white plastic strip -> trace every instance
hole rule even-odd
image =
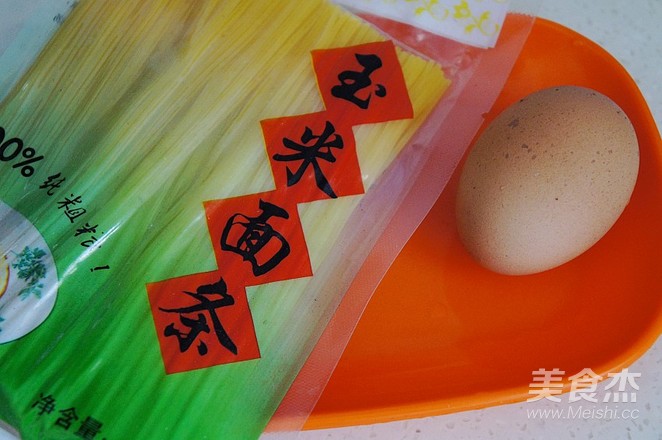
[[[55,31],[77,3],[77,0],[1,0],[0,9],[0,100],[2,100],[32,63],[52,36]]]
[[[396,21],[409,24],[429,32],[466,44],[482,48],[494,47],[496,43],[508,10],[509,0],[333,0],[338,4],[356,12],[376,15]]]

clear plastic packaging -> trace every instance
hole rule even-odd
[[[52,18],[62,25],[0,104],[2,174],[0,184],[3,271],[8,273],[0,302],[0,417],[24,438],[257,438],[294,382],[272,429],[298,429],[316,400],[367,300],[393,258],[438,196],[499,91],[534,19],[522,14],[509,14],[495,49],[478,49],[374,16],[357,18],[327,2],[197,2],[154,0],[121,6],[105,0],[85,0],[70,4],[71,14]]]

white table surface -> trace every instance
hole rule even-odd
[[[622,439],[647,440],[662,440],[662,338],[648,352],[630,367],[630,372],[642,374],[637,380],[636,403],[621,404],[619,410],[628,409],[627,418],[592,417],[568,420],[528,417],[526,409],[543,408],[566,410],[571,406],[576,410],[579,402],[570,403],[566,398],[560,403],[548,402],[515,404],[442,416],[363,426],[301,432],[296,440],[333,440],[376,439],[380,440],[499,439],[541,439],[548,440],[575,439],[618,440]],[[662,0],[543,0],[538,15],[574,29],[603,47],[621,62],[638,84],[655,118],[658,127],[662,127]],[[598,388],[598,396],[605,396],[606,380]],[[612,410],[618,405],[611,404]]]

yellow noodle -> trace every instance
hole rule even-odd
[[[59,245],[55,254],[63,268],[58,303],[48,323],[50,332],[35,332],[29,342],[46,353],[41,357],[19,345],[0,348],[3,364],[0,373],[22,380],[19,370],[29,364],[33,375],[15,386],[16,395],[29,395],[52,388],[76,401],[96,401],[95,414],[114,418],[116,438],[166,438],[190,437],[190,430],[206,430],[224,438],[237,438],[249,407],[264,423],[301,365],[344,287],[333,285],[333,273],[345,271],[352,260],[332,253],[362,195],[299,205],[314,276],[331,282],[321,286],[302,278],[249,289],[249,299],[262,355],[260,362],[234,364],[165,378],[145,292],[145,283],[217,269],[204,214],[202,202],[272,190],[274,184],[259,121],[323,110],[310,57],[311,50],[349,46],[383,40],[382,34],[323,0],[153,0],[135,1],[83,0],[16,88],[0,106],[0,124],[30,141],[45,158],[36,171],[63,172],[72,191],[84,195],[89,216],[105,228],[104,247],[85,253],[71,247],[71,226],[62,223],[62,212],[35,202],[25,194],[25,183],[14,176],[0,176],[0,197],[27,212],[48,240]],[[439,66],[398,50],[414,111],[414,119],[356,126],[356,143],[365,189],[370,189],[418,129],[449,85]],[[228,425],[211,427],[191,414],[185,427],[164,416],[178,409],[214,408]],[[85,259],[101,255],[113,269],[106,275],[92,279]],[[185,386],[193,403],[152,400],[151,396],[171,396]],[[207,390],[210,380],[233,397],[229,400],[213,393],[190,395],[196,390]],[[141,341],[144,354],[126,349],[126,339]],[[130,431],[134,416],[147,409],[142,426]],[[95,399],[101,382],[108,396]],[[90,309],[97,312],[94,323],[86,316]],[[26,431],[26,440],[40,435]],[[63,338],[53,343],[53,331]]]

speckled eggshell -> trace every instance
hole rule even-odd
[[[469,154],[461,172],[456,202],[457,225],[461,239],[469,252],[480,264],[496,272],[512,275],[532,274],[554,268],[582,254],[603,237],[619,218],[630,199],[638,175],[639,151],[635,131],[627,116],[613,101],[596,91],[574,86],[562,86],[536,92],[507,108],[482,133]]]

